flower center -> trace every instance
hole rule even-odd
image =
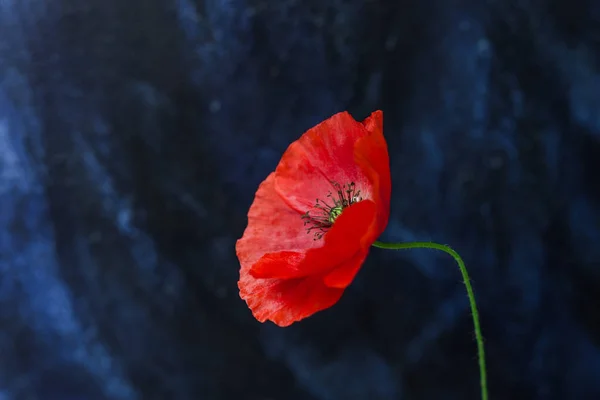
[[[333,225],[335,221],[342,213],[344,209],[357,202],[363,199],[360,194],[360,190],[356,190],[355,182],[343,185],[336,182],[331,182],[336,191],[335,194],[330,191],[327,195],[328,200],[326,201],[317,198],[315,204],[312,209],[303,214],[301,218],[304,220],[304,226],[308,226],[307,233],[314,233],[314,240],[321,239],[328,229]]]
[[[329,222],[333,224],[333,223],[338,216],[341,215],[343,208],[342,206],[337,206],[333,208],[332,208],[330,212],[329,213],[329,219],[328,217]]]

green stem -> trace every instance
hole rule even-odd
[[[462,259],[457,252],[448,246],[429,242],[390,243],[384,243],[377,241],[373,243],[374,247],[397,250],[408,249],[422,248],[440,250],[452,256],[458,265],[464,281],[470,304],[477,345],[480,375],[481,396],[483,400],[488,400],[487,379],[484,344],[480,326],[479,315],[474,294],[466,267]]]

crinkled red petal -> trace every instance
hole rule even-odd
[[[383,113],[380,111],[375,111],[367,118],[362,122],[369,134],[358,140],[354,149],[354,160],[368,178],[373,188],[373,196],[374,200],[378,206],[378,231],[380,235],[383,232],[388,222],[390,205],[391,189],[391,182],[389,156],[386,142],[383,135]]]
[[[271,173],[261,184],[257,191],[253,202],[248,213],[248,224],[241,239],[236,242],[236,252],[243,271],[247,270],[262,257],[266,254],[285,251],[303,253],[312,248],[323,246],[322,242],[313,240],[313,236],[306,233],[306,228],[299,212],[289,207],[274,190],[274,173]]]
[[[322,276],[310,276],[296,279],[261,279],[254,285],[245,285],[241,279],[239,284],[241,297],[246,301],[254,316],[258,321],[263,322],[270,320],[276,324],[283,327],[312,315],[317,312],[330,307],[338,301],[343,293],[343,289],[339,289],[328,287],[323,283]]]
[[[333,288],[344,289],[350,285],[364,262],[368,253],[368,249],[357,253],[350,259],[338,266],[326,275],[324,276],[323,281],[326,286]]]
[[[289,146],[276,169],[276,189],[290,206],[302,212],[306,212],[314,206],[316,199],[327,200],[328,191],[335,193],[337,189],[333,186],[332,181],[342,185],[354,182],[364,198],[370,198],[371,186],[370,181],[354,160],[354,147],[358,140],[368,135],[366,128],[360,123],[356,121],[346,112],[340,112],[309,130]]]

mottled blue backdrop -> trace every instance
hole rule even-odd
[[[312,125],[345,109],[360,120],[376,109],[384,110],[393,181],[391,219],[383,241],[431,240],[450,244],[463,256],[472,275],[486,340],[492,400],[594,400],[600,398],[600,179],[595,177],[600,167],[600,3],[592,0],[504,1],[456,0],[0,0],[0,399],[5,400],[430,400],[477,399],[479,394],[476,350],[467,299],[456,264],[444,254],[418,250],[399,252],[374,249],[357,278],[337,305],[287,329],[256,322],[237,293],[238,264],[233,246],[247,224],[245,215],[258,185],[274,167],[286,146]]]

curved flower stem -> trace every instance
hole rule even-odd
[[[478,311],[473,290],[470,282],[470,278],[464,263],[458,253],[448,246],[429,242],[390,243],[384,243],[377,241],[372,246],[380,248],[398,250],[407,249],[422,248],[440,250],[452,256],[458,265],[464,281],[470,304],[476,339],[478,352],[478,356],[480,375],[481,394],[482,400],[488,400],[487,381],[487,377],[484,345],[481,330]]]

